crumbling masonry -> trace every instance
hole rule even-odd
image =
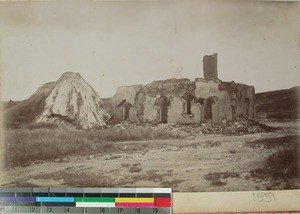
[[[254,105],[254,99],[255,91],[254,87],[233,82],[223,82],[218,79],[217,62],[217,54],[203,57],[203,64],[204,78],[198,78],[193,81],[186,79],[171,79],[163,81],[155,81],[146,85],[123,86],[118,88],[116,94],[111,98],[105,99],[105,103],[112,117],[116,121],[129,120],[133,122],[167,123],[170,124],[198,124],[205,120],[212,120],[213,123],[225,123],[232,120],[236,117],[241,116],[254,118],[255,114]]]

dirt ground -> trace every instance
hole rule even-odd
[[[0,172],[2,186],[57,186],[102,187],[172,187],[174,191],[184,192],[205,191],[236,191],[278,189],[300,188],[299,178],[283,179],[269,176],[261,177],[253,177],[253,171],[264,167],[267,158],[281,150],[282,146],[266,147],[262,145],[251,146],[251,142],[257,140],[278,138],[299,135],[299,121],[292,121],[288,122],[267,123],[284,128],[273,133],[263,133],[234,136],[230,135],[194,134],[183,140],[159,140],[112,143],[107,153],[85,156],[70,156],[49,161],[37,161],[33,164],[5,169]]]

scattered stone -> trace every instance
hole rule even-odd
[[[123,163],[122,162],[121,167],[129,167],[130,165],[131,164]]]
[[[121,158],[121,156],[119,155],[112,155],[109,157],[105,158],[105,160],[111,160]]]
[[[183,132],[193,134],[233,134],[237,134],[242,135],[240,134],[254,133],[267,132],[274,131],[280,128],[272,127],[268,126],[250,118],[239,117],[235,121],[231,121],[226,123],[216,124],[212,123],[209,119],[208,121],[204,121],[200,124],[178,124],[174,125],[162,124],[140,123],[136,122],[131,122],[127,120],[113,126],[122,129],[136,129],[140,127],[145,127],[155,131],[163,131],[176,132],[178,133]]]
[[[129,170],[130,173],[137,173],[141,171],[142,171],[142,167],[140,163],[136,163],[138,164],[133,164]]]
[[[237,152],[235,150],[231,149],[230,152],[231,154],[235,154]]]

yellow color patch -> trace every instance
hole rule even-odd
[[[118,202],[121,203],[154,203],[154,198],[115,198],[115,202],[118,203]]]

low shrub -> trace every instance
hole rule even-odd
[[[283,150],[278,152],[268,157],[266,160],[263,168],[259,168],[250,172],[250,175],[253,177],[263,179],[267,178],[267,177],[275,179],[286,179],[297,178],[299,175],[299,170],[298,166],[299,162],[297,151],[297,150],[285,149]]]

